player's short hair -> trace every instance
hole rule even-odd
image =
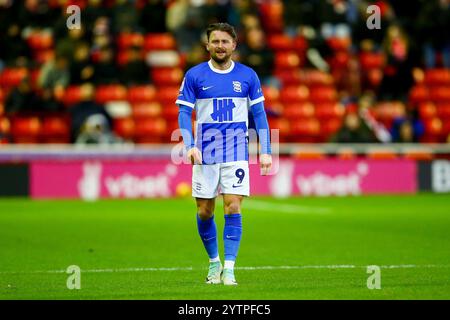
[[[237,35],[235,30],[233,26],[227,23],[213,23],[208,26],[206,32],[207,37],[207,41],[209,41],[210,35],[213,31],[221,31],[226,32],[232,37],[234,41],[237,41]]]

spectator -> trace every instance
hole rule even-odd
[[[348,112],[344,118],[342,127],[338,131],[332,138],[330,142],[343,143],[368,143],[377,142],[375,136],[356,112]]]
[[[133,3],[129,0],[116,0],[115,5],[112,7],[111,12],[113,27],[113,32],[116,34],[120,32],[134,32],[140,30],[139,25],[139,19],[138,14],[136,8]]]
[[[120,138],[113,133],[109,125],[109,122],[105,115],[101,114],[94,114],[87,117],[81,127],[80,132],[77,137],[75,143],[78,144],[108,144],[119,143],[124,142]]]
[[[200,29],[196,27],[194,22],[190,23],[189,20],[193,19],[191,14],[192,10],[189,5],[189,0],[176,0],[167,8],[166,23],[167,29],[173,34],[177,41],[178,49],[182,54],[187,53],[191,50],[192,46],[196,44],[199,40]]]
[[[51,90],[63,88],[69,84],[70,80],[69,62],[67,58],[61,55],[57,55],[54,59],[47,62],[42,66],[41,70],[39,75],[38,82],[39,87],[45,90]]]
[[[450,68],[450,39],[447,32],[450,30],[450,1],[446,0],[432,0],[428,1],[424,1],[416,22],[417,28],[417,35],[422,44],[422,49],[424,56],[424,60],[426,68],[432,68],[436,67],[437,61],[437,54],[439,51],[442,55],[442,65],[446,68]]]
[[[413,54],[410,49],[409,39],[408,38],[401,27],[397,25],[392,25],[388,28],[386,37],[383,44],[387,59],[387,63],[384,70],[384,75],[379,88],[380,100],[399,100],[406,101],[407,95],[408,92],[413,83],[412,69],[413,67]]]
[[[272,82],[273,78],[272,74],[273,72],[274,59],[274,55],[272,51],[268,48],[263,30],[258,28],[254,28],[247,31],[246,34],[246,42],[239,51],[241,56],[241,62],[253,68],[260,78],[263,84],[268,84]]]
[[[114,62],[114,50],[110,47],[101,47],[99,54],[99,61],[95,63],[94,68],[94,82],[96,85],[101,84],[113,84],[119,82],[119,75],[116,66]]]
[[[70,68],[71,84],[80,84],[86,82],[92,82],[94,74],[94,67],[92,62],[90,58],[90,46],[86,43],[80,43],[74,50],[72,63],[70,64]]]
[[[81,86],[81,101],[77,104],[73,105],[69,110],[71,115],[71,141],[75,142],[78,136],[84,132],[83,126],[88,118],[93,115],[100,115],[107,119],[107,125],[110,129],[112,126],[112,118],[103,106],[98,104],[94,100],[94,96],[95,90],[94,86],[90,83],[86,83]],[[89,124],[89,128],[91,128],[90,124],[95,123],[98,118],[94,118]],[[104,128],[106,125],[104,123]],[[88,130],[90,134],[91,131]]]
[[[149,68],[143,58],[142,51],[143,50],[139,47],[132,46],[127,52],[128,56],[128,60],[126,64],[121,68],[120,77],[121,75],[121,82],[126,85],[145,84],[150,82],[150,73]]]
[[[416,108],[408,113],[405,117],[395,118],[391,130],[391,134],[394,142],[420,142],[421,137],[425,134],[425,127],[422,121],[420,119]]]
[[[143,8],[142,7],[142,12],[140,18],[140,24],[144,29],[146,33],[163,33],[167,31],[166,26],[166,13],[167,9],[164,0],[147,0]]]
[[[74,53],[77,47],[84,43],[88,43],[86,40],[85,27],[83,26],[80,28],[70,29],[67,36],[59,40],[56,45],[55,51],[57,55],[67,57],[68,59],[72,59]]]
[[[106,17],[110,16],[109,8],[103,4],[101,3],[105,1],[99,0],[89,0],[87,1],[87,5],[83,10],[83,21],[86,26],[87,31],[88,30],[93,30],[96,22],[100,17]]]
[[[5,105],[5,110],[7,115],[11,115],[16,113],[23,112],[39,110],[41,107],[42,102],[38,95],[33,91],[28,76],[22,80],[20,84],[11,91],[6,100]]]
[[[27,44],[21,35],[21,29],[19,25],[14,23],[7,28],[6,32],[3,36],[0,32],[0,60],[3,60],[5,65],[10,66],[27,66],[29,61],[30,56],[30,50]]]

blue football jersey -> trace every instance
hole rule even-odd
[[[248,113],[251,106],[265,100],[258,77],[254,70],[242,64],[232,61],[230,68],[226,70],[216,69],[209,60],[188,70],[182,82],[176,104],[194,108],[196,112],[196,146],[202,151],[203,163],[208,164],[248,160]]]

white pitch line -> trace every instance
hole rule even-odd
[[[290,204],[276,203],[258,200],[250,199],[244,202],[243,207],[259,210],[266,211],[287,213],[308,214],[327,214],[332,212],[331,208],[322,207],[306,206],[301,206]]]
[[[132,272],[144,272],[167,271],[184,271],[203,270],[206,268],[182,267],[162,267],[158,268],[152,267],[144,267],[140,268],[119,268],[115,269],[111,268],[105,269],[81,269],[81,273],[109,273]],[[367,268],[368,265],[361,266],[351,265],[301,265],[299,266],[251,266],[235,267],[239,270],[274,270],[307,269],[350,269]],[[442,265],[428,264],[424,265],[408,264],[403,265],[378,265],[382,269],[403,269],[420,268],[424,269],[439,268],[450,268],[450,265]],[[42,270],[40,271],[0,271],[0,274],[38,274],[45,273],[49,274],[60,273],[66,273],[66,270]]]

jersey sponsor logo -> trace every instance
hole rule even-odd
[[[211,86],[205,87],[203,85],[202,90],[204,91],[209,89],[215,86]]]
[[[233,84],[233,90],[236,92],[242,92],[242,90],[241,83],[238,81],[234,81],[232,82]]]
[[[234,188],[238,188],[244,186],[242,185],[237,185],[233,184],[232,187]]]
[[[216,121],[220,122],[229,121],[233,121],[233,109],[236,107],[232,99],[213,99],[213,113],[211,113],[211,118]]]

